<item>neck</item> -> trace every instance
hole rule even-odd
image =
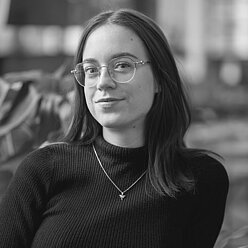
[[[117,146],[131,148],[135,148],[140,147],[144,145],[144,136],[143,131],[142,129],[137,131],[135,128],[134,132],[130,131],[130,130],[126,132],[122,130],[123,131],[115,130],[116,129],[103,128],[103,138],[109,143]]]

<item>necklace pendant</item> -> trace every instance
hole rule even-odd
[[[119,196],[122,201],[125,197],[125,196],[122,192]]]

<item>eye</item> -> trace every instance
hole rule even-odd
[[[93,77],[98,75],[98,68],[94,65],[85,65],[84,68],[84,72],[86,76]]]
[[[119,61],[114,64],[114,68],[113,68],[115,72],[128,72],[132,70],[133,68],[133,66],[131,62],[125,61]]]

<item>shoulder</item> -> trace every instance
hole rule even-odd
[[[44,166],[48,164],[52,164],[55,159],[58,155],[63,153],[64,150],[66,150],[66,144],[62,143],[55,143],[53,144],[45,144],[38,148],[28,154],[22,162],[22,164],[44,165]]]
[[[36,149],[27,155],[22,161],[20,165],[16,171],[29,171],[29,173],[37,173],[41,174],[46,173],[51,173],[55,167],[63,167],[64,165],[68,165],[68,161],[70,161],[75,158],[78,157],[82,158],[87,150],[87,146],[73,145],[66,143],[49,143],[51,144],[46,144]]]
[[[227,191],[229,186],[229,178],[225,167],[220,159],[218,158],[213,157],[212,155],[203,154],[190,159],[189,163],[196,181],[196,184],[198,188],[206,187],[207,188],[221,188],[225,191]]]
[[[227,172],[221,160],[221,159],[213,157],[212,155],[203,154],[192,159],[191,162],[191,167],[195,175],[203,179],[209,179],[209,177],[215,180],[224,179],[226,179],[228,177]]]

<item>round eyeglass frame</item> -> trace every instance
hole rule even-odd
[[[86,85],[80,82],[77,77],[76,74],[78,71],[77,69],[78,65],[82,65],[85,63],[83,62],[76,64],[75,69],[71,70],[71,74],[73,74],[78,84],[83,87],[94,87],[97,83],[101,74],[100,73],[100,69],[104,67],[106,67],[109,75],[110,77],[114,82],[123,84],[128,83],[133,79],[136,73],[137,67],[137,65],[141,65],[141,66],[146,64],[150,64],[150,62],[149,60],[145,61],[143,60],[135,61],[130,58],[129,59],[133,62],[134,66],[134,69],[133,74],[131,78],[125,81],[119,81],[113,78],[112,74],[109,68],[109,65],[111,61],[112,61],[111,59],[108,65],[104,65],[97,67],[99,71],[97,80],[95,80],[95,83],[91,85]],[[83,69],[82,72],[84,73]]]

